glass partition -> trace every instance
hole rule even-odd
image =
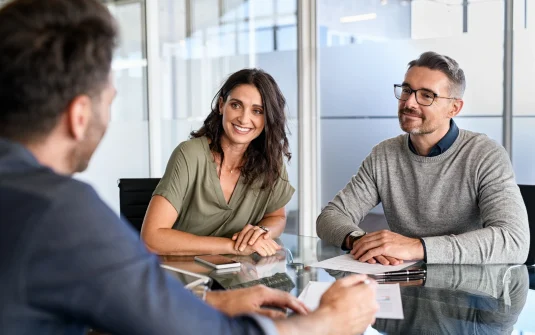
[[[519,184],[535,184],[535,149],[533,145],[535,142],[535,113],[532,100],[533,90],[533,79],[535,76],[535,2],[530,0],[528,1],[515,1],[514,5],[513,78],[513,142],[512,154],[516,177]]]
[[[187,140],[190,132],[199,128],[211,109],[212,100],[220,86],[230,74],[243,68],[259,67],[263,69],[275,78],[288,102],[288,117],[291,134],[289,138],[292,156],[288,169],[291,184],[298,190],[297,105],[297,14],[296,0],[203,0],[199,1],[185,0],[168,1],[158,0],[159,56],[161,67],[161,93],[153,98],[162,99],[161,120],[151,120],[151,122],[161,122],[161,170],[154,173],[162,175],[172,150],[181,142]],[[296,192],[287,207],[288,216],[287,231],[297,232],[297,221],[298,197]]]
[[[504,1],[436,1],[374,0],[358,1],[344,0],[338,1],[318,0],[319,65],[321,106],[320,113],[322,162],[321,169],[322,206],[326,205],[357,171],[364,158],[370,153],[373,146],[386,139],[402,133],[398,125],[397,112],[397,101],[394,96],[392,85],[402,81],[407,68],[407,63],[426,51],[435,51],[455,58],[464,70],[467,78],[467,88],[464,96],[465,106],[455,122],[462,128],[485,133],[498,142],[502,142],[503,44]],[[374,212],[382,213],[378,207]]]
[[[118,22],[120,33],[120,44],[115,53],[112,66],[117,95],[112,105],[110,122],[105,136],[96,151],[86,171],[75,176],[80,179],[90,183],[109,206],[119,213],[119,192],[116,181],[121,178],[149,178],[149,152],[147,72],[147,65],[145,35],[145,0],[120,0],[118,1],[106,1],[107,6]]]

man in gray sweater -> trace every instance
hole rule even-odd
[[[357,173],[323,210],[317,221],[318,236],[351,252],[355,259],[364,262],[396,265],[405,260],[423,260],[429,263],[479,264],[500,263],[525,263],[529,248],[529,229],[526,209],[515,179],[511,163],[504,148],[485,135],[458,128],[452,119],[462,110],[465,76],[457,62],[449,57],[432,52],[425,52],[417,59],[410,62],[403,83],[394,86],[396,99],[399,99],[398,110],[399,125],[405,134],[384,141],[375,146],[363,162]],[[384,230],[367,234],[358,226],[367,213],[381,201],[391,231]]]

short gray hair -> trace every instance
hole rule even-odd
[[[427,68],[433,70],[437,70],[445,74],[449,78],[450,84],[449,90],[452,95],[457,98],[462,98],[466,87],[466,82],[464,72],[459,66],[459,64],[453,59],[447,56],[436,53],[437,52],[427,51],[429,52],[422,53],[418,59],[413,60],[408,63],[408,69],[409,69],[415,66]]]

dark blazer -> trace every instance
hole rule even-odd
[[[39,164],[33,155],[21,145],[0,138],[0,334],[83,334],[88,326],[114,334],[262,334],[262,325],[268,329],[274,327],[271,322],[259,317],[244,316],[237,318],[229,318],[203,303],[160,268],[157,257],[149,253],[131,228],[100,200],[91,186],[68,177],[60,175]]]

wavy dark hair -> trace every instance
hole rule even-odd
[[[230,75],[215,96],[212,102],[211,112],[205,120],[203,126],[198,130],[191,133],[191,139],[205,136],[210,139],[210,147],[211,151],[220,155],[222,164],[224,155],[221,145],[221,137],[224,132],[219,106],[219,99],[226,101],[232,90],[237,86],[247,84],[255,86],[261,95],[265,120],[265,125],[261,134],[250,143],[244,155],[244,164],[241,169],[241,173],[247,185],[252,185],[256,180],[261,181],[261,189],[272,187],[281,174],[284,155],[290,162],[291,156],[286,132],[287,128],[285,111],[286,101],[280,89],[272,76],[260,69],[244,69]]]

